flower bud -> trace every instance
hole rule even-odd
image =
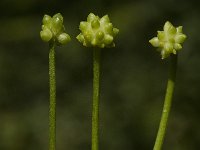
[[[43,24],[47,24],[50,23],[52,18],[48,15],[44,15],[43,20],[42,19]]]
[[[53,30],[55,33],[62,32],[63,28],[63,18],[59,12],[58,14],[54,15],[52,19],[52,26],[54,30]]]
[[[50,30],[49,29],[45,29],[47,30],[44,30],[40,32],[40,36],[43,41],[48,42],[51,40],[52,36],[52,34]]]
[[[104,24],[111,22],[110,21],[109,17],[107,16],[109,15],[106,15],[101,18],[101,23]]]
[[[52,18],[50,16],[46,15],[44,15],[42,22],[43,22],[42,29],[42,31],[40,33],[41,39],[46,42],[56,42],[57,45],[63,45],[69,42],[70,41],[70,37],[69,35],[65,33],[65,31],[63,23],[63,18],[61,14],[59,13],[55,14]]]
[[[87,18],[87,22],[89,22],[93,21],[96,17],[93,13],[90,13]]]
[[[59,43],[59,44],[63,45],[68,43],[71,39],[69,35],[65,33],[63,33],[59,35],[57,39]]]
[[[100,24],[98,20],[93,20],[91,23],[92,28],[94,29],[98,29],[100,26]]]
[[[92,13],[90,13],[87,18],[87,22],[85,21],[80,22],[80,24],[79,28],[81,31],[81,32],[77,37],[78,41],[82,43],[84,46],[89,47],[97,47],[101,48],[108,47],[113,47],[115,46],[114,41],[114,37],[118,34],[119,30],[118,29],[113,27],[112,22],[111,24],[108,15],[106,15],[101,18],[100,18]]]
[[[99,40],[102,40],[104,37],[104,32],[100,31],[99,30],[96,34],[96,38]]]
[[[175,28],[168,20],[163,27],[164,31],[158,31],[157,37],[155,37],[148,41],[155,47],[158,47],[158,49],[161,53],[162,60],[163,59],[167,57],[172,53],[172,54],[176,54],[178,50],[182,49],[182,48],[181,44],[185,41],[186,37],[186,35],[182,33],[182,26]]]
[[[153,37],[155,38],[152,38],[149,42],[155,47],[159,47],[160,43],[158,37]]]

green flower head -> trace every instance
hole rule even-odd
[[[48,15],[44,15],[43,20],[42,31],[40,33],[41,39],[46,42],[55,42],[57,46],[58,45],[63,45],[67,43],[71,40],[70,36],[66,33],[65,34],[65,29],[63,23],[63,18],[61,14],[59,12],[52,17]]]
[[[114,41],[114,37],[118,34],[119,30],[118,29],[113,27],[113,25],[110,21],[108,15],[106,15],[101,18],[100,18],[92,13],[90,13],[87,18],[87,21],[84,21],[80,22],[80,24],[79,28],[81,31],[81,32],[77,37],[78,41],[82,43],[83,43],[84,46],[89,47],[97,47],[101,48],[108,47],[114,47],[115,45]]]
[[[181,48],[182,50],[182,48],[181,44],[185,41],[186,37],[186,35],[182,33],[182,26],[180,26],[176,28],[168,21],[165,23],[163,30],[165,31],[158,31],[157,37],[152,38],[149,42],[155,47],[158,47],[158,50],[159,52],[160,50],[162,59],[166,58],[167,57],[172,53],[172,54],[176,54]]]

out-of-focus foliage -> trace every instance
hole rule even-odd
[[[57,99],[57,149],[62,150],[90,150],[92,81],[92,49],[83,47],[75,38],[79,33],[78,24],[84,20],[91,11],[100,16],[108,14],[113,23],[120,31],[115,42],[117,47],[102,50],[102,68],[100,112],[100,149],[107,150],[148,150],[152,149],[158,127],[163,104],[167,75],[168,60],[161,60],[159,55],[149,43],[148,40],[155,35],[155,31],[160,30],[167,19],[175,26],[182,25],[185,33],[188,37],[179,56],[177,81],[170,119],[163,150],[196,150],[200,149],[199,143],[200,139],[200,121],[199,117],[200,111],[200,100],[199,96],[200,82],[200,57],[199,44],[200,8],[197,0],[150,0],[126,0],[122,1],[114,0],[92,0],[88,1],[76,0],[71,1],[59,0],[55,1],[27,0],[0,0],[0,7],[0,123],[0,150],[36,150],[48,148],[48,106],[49,102],[48,73],[48,46],[41,41],[39,34],[41,26],[41,21],[44,14],[52,15],[58,12],[63,14],[65,27],[73,40],[68,45],[56,49]]]

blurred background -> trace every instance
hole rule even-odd
[[[56,48],[57,102],[57,150],[90,150],[92,90],[92,49],[83,47],[75,38],[79,33],[79,22],[86,20],[87,15],[92,12],[101,17],[107,13],[115,27],[119,28],[120,32],[115,40],[116,48],[102,49],[102,62],[100,112],[100,150],[152,150],[158,127],[162,110],[168,71],[168,60],[161,60],[160,54],[147,42],[157,34],[157,30],[161,30],[166,20],[170,20],[174,26],[183,25],[183,31],[188,37],[179,56],[177,79],[173,103],[163,150],[200,150],[200,121],[199,117],[200,111],[200,100],[199,96],[200,82],[200,53],[199,48],[200,38],[199,34],[200,18],[200,6],[196,0],[148,0],[90,0],[86,1],[80,0],[67,1],[63,0],[50,1],[44,0],[0,0],[0,7],[0,128],[0,150],[48,150],[48,114],[49,96],[48,73],[48,44],[41,41],[39,34],[44,14],[53,15],[58,12],[62,13],[66,30],[71,36],[72,40],[68,45]]]

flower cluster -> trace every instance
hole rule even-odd
[[[101,18],[100,18],[92,13],[90,13],[87,18],[87,21],[84,21],[80,22],[80,24],[79,28],[81,31],[81,32],[77,37],[77,38],[79,41],[79,42],[83,43],[84,46],[89,47],[97,47],[101,48],[108,47],[113,47],[115,46],[114,41],[114,37],[118,34],[119,30],[118,29],[113,27],[112,22],[111,24],[108,15],[106,15]]]
[[[63,18],[61,14],[59,13],[58,13],[51,17],[48,15],[44,15],[43,20],[42,31],[40,33],[41,39],[46,42],[55,42],[57,46],[58,45],[63,45],[67,43],[71,40],[70,36],[66,33],[65,34],[65,29],[63,23]]]
[[[149,42],[155,47],[158,47],[158,51],[162,52],[161,53],[162,59],[163,59],[167,57],[172,53],[172,54],[176,54],[180,49],[182,49],[181,43],[183,43],[186,38],[186,35],[182,33],[182,26],[180,26],[176,28],[168,21],[167,21],[164,26],[164,31],[158,31],[157,37],[152,38]]]

